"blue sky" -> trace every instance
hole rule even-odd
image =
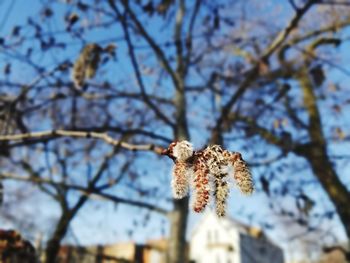
[[[96,200],[92,202],[81,210],[78,216],[72,221],[71,234],[65,241],[70,242],[75,242],[74,235],[81,244],[108,243],[133,239],[140,243],[149,238],[158,238],[168,233],[168,226],[163,217],[152,214],[152,223],[145,229],[140,221],[147,216],[147,212],[120,205],[116,206],[111,203]],[[231,192],[229,203],[229,214],[244,221],[256,224],[266,221],[271,223],[284,221],[272,214],[268,207],[268,201],[265,194],[257,193],[251,197],[243,197],[235,187]],[[27,21],[27,16],[37,16],[41,1],[30,1],[20,0],[1,0],[0,5],[0,36],[8,40],[14,25],[24,25]],[[120,76],[129,77],[132,72],[125,45],[119,41],[122,34],[117,27],[113,27],[113,31],[110,29],[93,32],[88,35],[87,40],[94,41],[106,38],[110,41],[117,41],[118,49],[118,66],[116,70]],[[165,183],[163,191],[165,196],[169,191],[171,164],[170,160],[159,159],[150,155],[149,159],[141,160],[139,164],[143,169],[137,170],[142,173],[146,171],[148,174],[157,173]],[[61,40],[68,40],[70,47],[63,57],[56,54],[35,54],[44,66],[51,67],[58,61],[75,58],[83,45],[83,41],[71,38],[63,34]],[[41,206],[35,208],[47,217],[57,216],[57,205],[40,195],[31,197]],[[270,9],[275,8],[280,11],[277,22],[282,23],[288,21],[289,17],[283,15],[290,7],[283,4],[275,5],[282,1],[276,1],[272,4],[263,6],[257,11],[270,16]],[[202,130],[203,124],[201,119],[198,123],[194,123],[191,132],[195,147],[200,149],[206,141],[208,134],[203,134]],[[240,150],[249,162],[254,158],[254,151],[264,150],[264,143],[257,143],[252,150],[245,150],[239,140],[227,146],[232,151]],[[54,9],[60,13],[47,25],[54,31],[61,31],[64,27],[63,15],[68,9],[62,6]],[[25,81],[34,79],[33,72],[24,68],[19,64],[13,68],[14,77]],[[192,116],[205,111],[210,121],[210,105],[199,99],[199,103],[193,106],[188,114]],[[347,89],[348,76],[338,70],[330,70],[329,80],[334,80]],[[323,204],[329,204],[328,198],[315,186],[307,190]],[[286,226],[268,232],[276,240],[284,242],[287,237],[285,231]],[[344,61],[350,59],[349,42],[344,42],[337,51]],[[343,239],[344,235],[337,221],[326,224]],[[201,216],[191,213],[189,223],[189,233]],[[327,116],[326,121],[335,123],[339,121],[336,115],[324,111],[323,115]],[[348,152],[344,145],[340,144],[331,148],[331,152],[344,153]],[[128,188],[116,188],[111,189],[122,195],[128,196]],[[350,182],[348,166],[344,166],[344,181]],[[113,79],[115,73],[106,72],[101,78]],[[260,174],[265,172],[267,168],[254,168],[253,173]],[[290,156],[288,159],[303,165],[303,161]],[[164,87],[161,91],[170,97],[172,92]],[[311,177],[310,172],[303,170],[300,176]],[[132,237],[128,236],[126,229],[135,229]],[[52,123],[45,123],[37,129],[46,129]],[[158,132],[167,135],[171,134],[169,130],[165,129]],[[0,66],[4,65],[8,61],[1,56]],[[295,204],[284,200],[285,205],[291,207]],[[117,111],[121,105],[117,104],[111,110]],[[164,35],[160,37],[168,38],[167,31],[163,30]],[[154,80],[150,78],[145,81],[151,85]],[[284,175],[292,177],[297,175],[287,173]],[[349,131],[349,121],[344,127]],[[153,56],[148,58],[144,61],[154,60]],[[161,205],[168,206],[165,201],[161,201]],[[73,172],[78,175],[82,170],[78,170]],[[251,214],[256,216],[250,221]],[[197,82],[196,78],[188,82]],[[139,41],[140,47],[145,43]],[[135,216],[140,220],[134,221]],[[154,182],[147,182],[152,186]],[[344,34],[350,33],[347,29]],[[24,203],[23,209],[27,208]]]

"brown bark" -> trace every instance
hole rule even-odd
[[[174,199],[173,201],[174,207],[173,211],[169,214],[170,224],[171,227],[170,232],[169,243],[167,255],[167,262],[172,263],[186,263],[188,260],[186,252],[186,237],[189,200],[190,198],[186,197],[180,200]],[[181,90],[177,90],[175,101],[177,108],[177,115],[176,117],[177,123],[175,131],[175,138],[179,140],[185,139],[189,140],[189,135],[187,126],[186,113],[186,103],[184,95],[183,89],[179,89]]]
[[[170,233],[168,250],[167,255],[167,262],[172,263],[184,263],[188,262],[186,250],[186,237],[189,200],[189,198],[187,197],[180,200],[173,199],[174,209],[170,214],[170,227],[171,225]],[[181,71],[181,66],[179,66],[177,73],[177,84],[175,97],[174,102],[176,109],[176,126],[174,130],[174,136],[176,140],[188,140],[190,139],[187,122],[186,107],[186,98],[184,85],[184,81],[185,77]],[[179,53],[178,56],[182,56]]]
[[[179,200],[174,199],[173,204],[174,202],[174,208],[169,217],[171,226],[170,233],[167,260],[167,262],[172,263],[183,263],[188,262],[187,254],[186,249],[186,234],[187,226],[188,210],[188,205],[189,197],[184,198]]]
[[[86,196],[82,196],[77,203],[72,209],[62,209],[62,213],[60,218],[57,224],[54,232],[50,240],[48,241],[47,246],[45,252],[45,262],[50,263],[52,263],[57,262],[57,258],[60,246],[62,240],[66,234],[71,221],[79,210],[84,204],[88,199]]]
[[[47,246],[45,253],[47,263],[51,263],[56,262],[57,257],[59,250],[60,244],[67,232],[69,225],[71,221],[80,209],[86,202],[88,199],[88,194],[82,195],[77,202],[72,208],[68,208],[68,204],[66,198],[66,191],[60,196],[59,196],[62,209],[62,214],[56,226],[56,228],[50,240],[48,241]],[[120,148],[116,146],[111,153],[107,155],[101,165],[96,174],[93,178],[89,183],[87,191],[89,193],[93,191],[97,182],[98,182],[106,168],[108,167],[109,160],[118,152]]]
[[[56,228],[50,240],[48,241],[47,246],[45,252],[45,262],[49,263],[56,262],[57,257],[59,250],[61,241],[64,237],[65,236],[68,229],[69,224],[72,218],[70,214],[62,212],[62,214],[56,226]]]
[[[333,167],[333,165],[329,159],[325,146],[307,144],[303,147],[297,149],[296,153],[306,158],[310,164],[312,170],[314,174],[318,179],[333,204],[342,223],[344,227],[348,240],[350,240],[350,194],[344,184],[340,181],[339,177]],[[350,242],[348,245],[348,251],[350,251]]]
[[[309,117],[308,131],[310,139],[310,143],[297,147],[295,152],[307,159],[315,176],[316,176],[332,202],[345,229],[349,241],[350,239],[350,193],[341,181],[330,160],[327,151],[327,144],[323,133],[321,115],[317,103],[317,98],[314,91],[314,87],[311,80],[306,67],[297,76],[302,89],[304,98],[304,105]],[[350,252],[350,242],[348,248]]]

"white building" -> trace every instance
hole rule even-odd
[[[272,243],[264,234],[261,229],[248,226],[229,218],[218,218],[213,212],[209,212],[204,215],[202,220],[195,228],[192,234],[190,242],[190,258],[192,263],[284,263],[283,251],[277,246]]]

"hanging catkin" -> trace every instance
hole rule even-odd
[[[169,147],[164,153],[174,160],[173,177],[172,182],[173,196],[178,199],[185,197],[188,193],[191,183],[193,190],[193,198],[192,207],[195,212],[202,212],[208,204],[211,196],[214,198],[216,212],[218,216],[225,216],[227,200],[229,192],[229,185],[228,181],[233,178],[236,184],[242,193],[249,195],[254,191],[253,179],[247,164],[243,159],[240,153],[236,152],[230,152],[217,145],[209,146],[202,150],[194,152],[192,144],[187,141],[172,142]],[[233,175],[229,176],[230,166],[233,168]]]

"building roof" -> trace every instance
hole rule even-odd
[[[233,229],[237,230],[239,233],[250,236],[256,238],[263,238],[267,241],[273,245],[275,245],[265,234],[263,230],[261,228],[249,225],[239,221],[239,220],[229,217],[218,218],[214,212],[209,210],[204,214],[204,215],[201,220],[194,228],[191,234],[191,236],[195,235],[196,233],[200,228],[203,223],[211,217],[215,218],[221,226],[228,230]]]

